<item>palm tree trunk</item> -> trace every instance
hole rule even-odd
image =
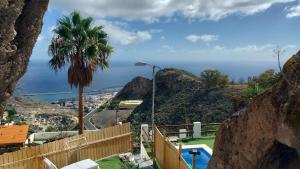
[[[78,107],[79,117],[78,115],[79,119],[79,134],[83,134],[84,127],[83,124],[83,86],[81,85],[79,85],[79,101],[78,105],[79,103]]]

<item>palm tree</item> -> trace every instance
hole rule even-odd
[[[69,66],[68,71],[68,82],[72,88],[73,86],[78,87],[79,104],[78,108],[79,116],[79,134],[83,134],[83,91],[85,86],[89,86],[92,82],[93,78],[93,74],[96,70],[98,66],[102,69],[108,68],[108,62],[109,56],[112,52],[112,47],[108,43],[108,36],[103,30],[103,26],[92,26],[93,18],[89,17],[87,18],[83,18],[78,11],[74,11],[70,16],[66,16],[62,18],[57,20],[57,27],[53,30],[54,34],[50,45],[49,46],[48,52],[51,57],[49,64],[51,68],[56,72],[67,64]]]

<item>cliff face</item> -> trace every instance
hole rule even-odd
[[[299,157],[300,153],[300,82],[300,51],[285,64],[282,77],[273,87],[271,90],[264,93],[251,101],[248,109],[241,113],[238,117],[234,117],[225,121],[217,133],[213,156],[209,163],[209,169],[300,169],[300,161]]]
[[[0,105],[9,97],[11,96],[15,88],[17,81],[24,75],[32,50],[40,32],[42,27],[42,21],[44,14],[47,9],[48,4],[48,0],[1,0],[0,3],[0,71]]]
[[[193,121],[210,122],[221,122],[235,112],[235,107],[239,105],[233,105],[233,96],[240,96],[243,89],[239,89],[231,87],[224,89],[207,89],[202,83],[197,76],[183,70],[171,69],[163,69],[157,73],[156,80],[155,112],[156,124],[175,124],[192,123]],[[143,99],[143,103],[134,110],[129,118],[132,123],[137,125],[141,123],[149,123],[151,118],[152,91],[150,89]]]
[[[117,95],[114,99],[119,100],[129,100],[142,99],[148,91],[152,89],[152,84],[151,80],[148,79],[143,77],[137,77],[135,78],[124,86],[123,88]]]

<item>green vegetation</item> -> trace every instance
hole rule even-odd
[[[88,86],[92,83],[93,79],[93,74],[96,70],[98,66],[102,69],[108,68],[108,58],[112,51],[112,47],[108,43],[108,36],[103,30],[103,26],[97,26],[93,27],[93,18],[89,17],[83,19],[79,12],[75,11],[70,16],[66,16],[62,18],[57,21],[57,27],[53,30],[54,34],[50,45],[49,46],[49,54],[51,57],[49,64],[52,69],[56,71],[63,68],[65,65],[69,65],[68,74],[68,82],[72,88],[72,86],[78,87],[79,99],[79,133],[82,134],[83,132],[83,91],[84,87]]]
[[[221,74],[222,73],[218,70],[214,70],[206,69],[201,73],[200,80],[202,81],[206,88],[223,88],[227,87],[229,83],[229,79],[227,75]]]
[[[251,98],[256,96],[259,95],[272,87],[278,80],[280,76],[280,73],[277,73],[273,70],[268,70],[264,72],[257,77],[254,77],[250,79],[247,87],[244,91],[244,93],[247,97]]]
[[[117,99],[113,99],[107,107],[109,107],[107,108],[111,110],[115,110],[119,109],[119,104],[121,100]]]
[[[122,166],[122,162],[118,156],[114,156],[112,157],[107,158],[97,161],[97,162],[100,166],[101,169],[122,169],[121,166]]]
[[[115,156],[107,158],[97,161],[96,161],[99,165],[101,169],[138,169],[138,167],[128,162],[122,162],[120,158],[118,156]]]
[[[6,110],[8,113],[8,118],[7,116],[8,119],[6,120],[10,121],[14,120],[15,116],[17,113],[15,109],[14,108],[10,108]]]
[[[221,122],[235,112],[233,98],[241,97],[243,92],[243,88],[235,88],[231,87],[223,88],[210,88],[205,87],[198,77],[182,70],[172,69],[164,69],[157,73],[157,87],[155,101],[155,121],[157,125],[170,124],[178,124],[191,123],[195,121],[200,121],[206,123],[217,122]],[[130,121],[133,125],[133,132],[139,135],[139,125],[142,123],[146,123],[151,124],[151,120],[152,91],[150,89],[143,99],[143,103],[132,112],[129,118]]]
[[[215,137],[202,137],[204,138],[200,138],[196,139],[192,138],[181,140],[180,140],[177,142],[185,145],[205,144],[212,149],[213,149],[214,145]]]

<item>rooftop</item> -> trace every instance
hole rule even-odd
[[[0,138],[1,136],[0,142],[0,146],[13,145],[15,145],[24,144],[26,140],[29,128],[29,126],[27,125],[13,125],[11,126],[0,126]]]

